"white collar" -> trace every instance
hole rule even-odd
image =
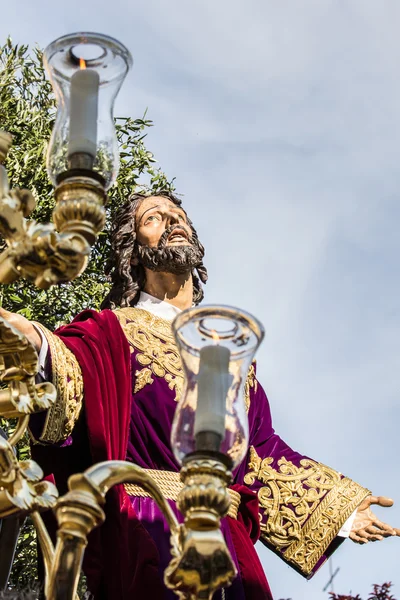
[[[147,293],[142,291],[140,295],[138,303],[136,304],[136,308],[146,310],[151,313],[157,316],[166,320],[172,321],[176,315],[183,311],[179,308],[165,301],[159,299]]]

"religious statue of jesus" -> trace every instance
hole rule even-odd
[[[43,376],[52,380],[58,391],[57,402],[48,412],[32,416],[30,425],[34,458],[64,494],[68,476],[102,460],[128,460],[144,468],[153,476],[179,517],[175,504],[179,467],[170,445],[171,426],[183,379],[180,357],[171,332],[171,321],[181,311],[202,301],[207,272],[203,264],[204,249],[191,222],[177,197],[170,192],[156,195],[134,194],[116,214],[111,235],[112,252],[105,268],[113,283],[100,312],[88,310],[78,315],[72,323],[52,333],[39,324],[1,309],[1,314],[28,337],[39,353]],[[273,429],[268,399],[257,377],[254,362],[248,373],[245,395],[249,421],[250,441],[247,456],[234,472],[233,492],[238,500],[222,523],[222,530],[239,574],[232,585],[214,596],[231,600],[263,600],[272,598],[264,571],[253,545],[258,539],[305,578],[310,578],[347,537],[360,544],[400,534],[400,530],[381,522],[371,511],[371,505],[392,506],[392,499],[373,496],[370,491],[337,471],[295,451],[277,435]],[[88,585],[96,600],[128,600],[147,597],[153,600],[171,600],[176,596],[163,585],[163,573],[170,560],[169,533],[164,517],[154,501],[136,486],[126,485],[113,488],[108,494],[105,523],[91,534],[83,563]]]

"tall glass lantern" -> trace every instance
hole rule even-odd
[[[185,378],[185,386],[175,414],[171,435],[171,444],[176,457],[180,463],[194,452],[218,453],[230,457],[232,466],[238,465],[245,456],[248,446],[248,421],[244,397],[245,385],[254,354],[264,336],[264,329],[260,322],[250,314],[236,308],[225,306],[203,306],[185,310],[176,317],[172,325],[173,332],[180,351]]]
[[[51,43],[44,51],[44,65],[51,81],[58,103],[56,119],[47,153],[47,170],[53,184],[57,185],[66,177],[89,174],[100,181],[107,190],[115,181],[119,167],[119,154],[113,114],[114,102],[123,81],[132,65],[132,56],[126,47],[118,41],[110,37],[94,33],[77,33],[64,36]]]

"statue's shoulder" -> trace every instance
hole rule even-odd
[[[147,318],[150,314],[148,311],[134,307],[125,307],[121,308],[118,308],[111,311],[117,318],[121,324],[124,324],[132,322],[142,321],[146,322]]]
[[[156,315],[144,309],[135,307],[127,307],[125,308],[114,309],[113,313],[117,318],[121,326],[124,330],[149,332],[160,337],[172,337],[171,322]]]

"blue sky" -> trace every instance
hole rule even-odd
[[[258,373],[271,401],[276,431],[294,448],[338,469],[379,494],[392,496],[398,502],[392,509],[380,510],[379,516],[400,527],[399,438],[398,434],[400,374],[399,255],[400,44],[398,34],[400,3],[396,0],[246,0],[154,0],[56,3],[20,0],[8,3],[0,21],[1,40],[10,33],[15,42],[47,44],[60,35],[81,30],[97,31],[117,37],[131,50],[135,63],[118,98],[116,114],[140,116],[146,107],[155,124],[148,137],[148,145],[169,175],[176,176],[177,187],[206,247],[210,277],[205,300],[235,305],[253,312],[263,323],[268,334],[258,355]],[[373,582],[393,581],[400,597],[398,566],[399,538],[362,547],[346,542],[332,560],[340,568],[334,591],[366,594]],[[276,598],[319,600],[328,597],[322,590],[330,574],[326,567],[308,584],[267,551],[260,552]]]

